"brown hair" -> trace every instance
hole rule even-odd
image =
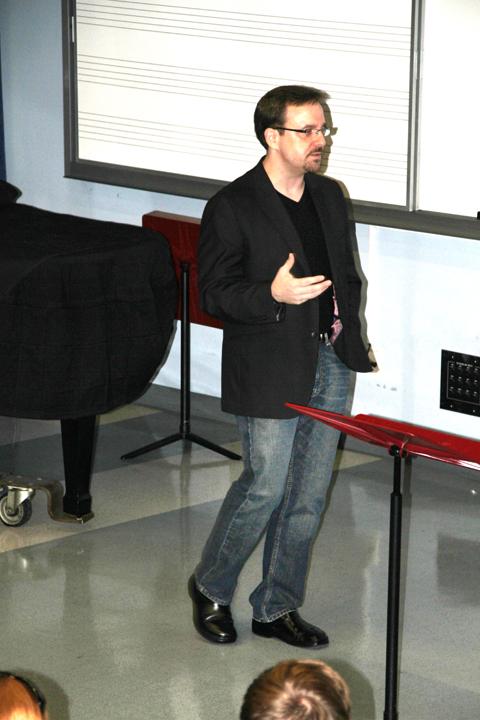
[[[302,85],[287,85],[274,88],[265,94],[258,102],[254,114],[254,125],[257,138],[266,150],[268,147],[264,137],[265,130],[270,127],[283,126],[287,106],[291,105],[296,106],[311,104],[318,104],[323,105],[329,97],[328,93],[316,88]]]
[[[350,694],[347,684],[339,674],[324,662],[313,660],[291,660],[283,661],[260,674],[248,688],[244,698],[240,714],[240,720],[350,720],[351,716]]]
[[[25,679],[6,673],[0,673],[0,720],[43,720],[44,716],[41,709],[41,703],[40,698],[43,698],[30,682]]]

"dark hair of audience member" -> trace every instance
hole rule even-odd
[[[263,672],[254,680],[247,690],[243,702],[239,720],[351,720],[350,694],[347,684],[339,674],[323,661],[313,660],[286,660]]]

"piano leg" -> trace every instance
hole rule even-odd
[[[63,500],[63,512],[85,521],[92,517],[91,506],[90,484],[96,421],[96,415],[72,419],[61,419],[61,426],[63,454],[65,477],[65,494]]]

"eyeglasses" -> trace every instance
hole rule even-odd
[[[16,680],[21,683],[34,698],[43,716],[46,706],[46,701],[45,697],[41,691],[30,681],[25,678],[6,671],[0,671],[0,679],[5,678],[12,678]]]
[[[309,127],[300,129],[295,128],[281,127],[276,126],[271,129],[279,130],[290,131],[303,134],[305,137],[309,137],[323,135],[323,137],[328,137],[334,134],[335,129],[325,126],[318,129]]]

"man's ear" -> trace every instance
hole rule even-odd
[[[267,128],[264,132],[264,137],[268,147],[276,148],[278,143],[278,132],[272,128]]]

